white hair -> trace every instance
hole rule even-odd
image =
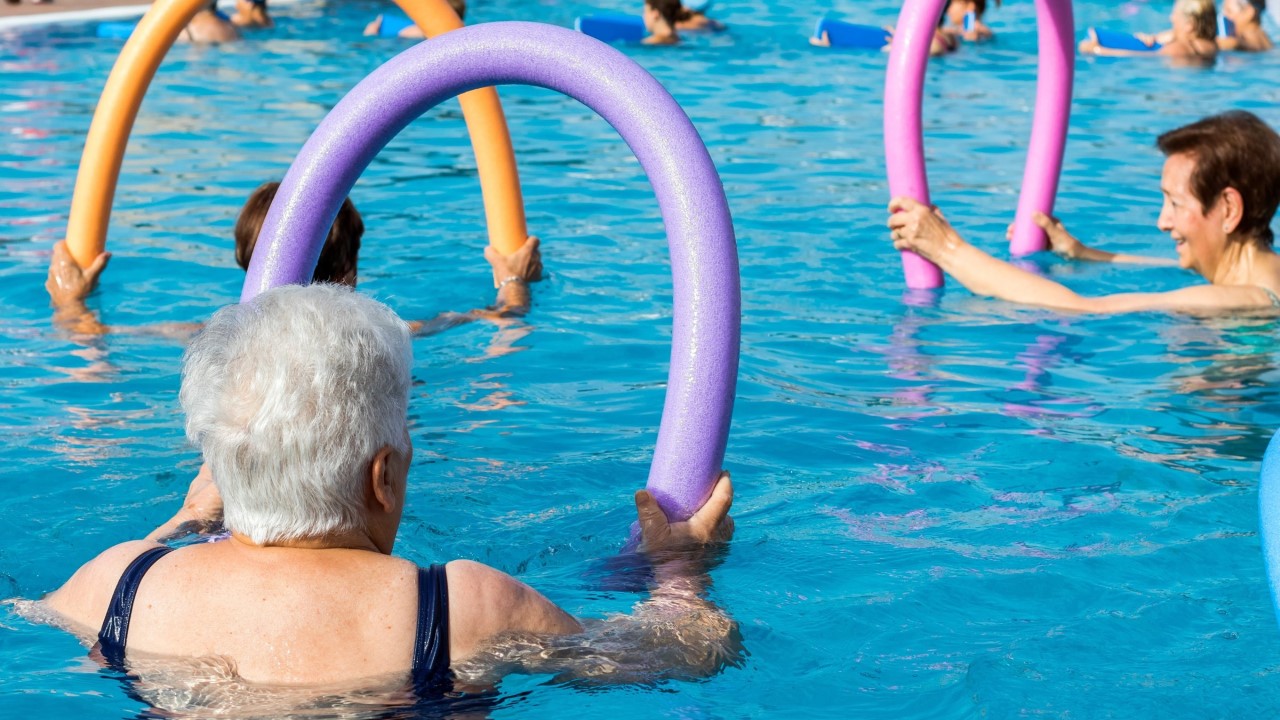
[[[185,353],[180,400],[187,417],[187,436],[202,452],[223,499],[226,526],[260,544],[306,538],[364,529],[365,494],[371,460],[384,445],[408,453],[407,408],[413,354],[407,325],[387,306],[337,284],[315,284],[308,286],[286,286],[267,291],[250,302],[219,309]]]

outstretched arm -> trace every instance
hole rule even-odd
[[[531,303],[530,283],[535,282],[541,278],[543,266],[539,248],[539,238],[530,236],[520,248],[510,255],[503,255],[491,246],[486,246],[484,254],[491,267],[494,285],[498,289],[494,304],[487,308],[470,310],[464,313],[448,312],[426,321],[413,321],[409,323],[411,332],[416,336],[428,336],[481,319],[497,320],[522,316],[528,311]]]
[[[149,541],[162,542],[173,537],[193,532],[205,532],[222,519],[222,501],[207,464],[203,464],[190,485],[182,506],[174,516],[147,535],[145,539]]]
[[[1105,314],[1151,310],[1203,312],[1266,308],[1271,306],[1269,296],[1261,288],[1249,286],[1198,286],[1165,293],[1135,293],[1093,297],[1082,296],[1056,282],[1024,270],[988,254],[966,242],[945,219],[940,211],[908,198],[896,198],[889,205],[889,222],[895,249],[915,252],[934,263],[975,294],[998,298],[1013,302],[1074,311]]]

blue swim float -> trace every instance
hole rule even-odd
[[[1121,32],[1094,28],[1090,28],[1089,32],[1096,41],[1100,47],[1109,49],[1139,52],[1154,52],[1160,50],[1162,45],[1158,42],[1148,46],[1140,39],[1132,34]]]
[[[1259,486],[1260,533],[1264,560],[1273,606],[1280,620],[1280,432],[1277,432],[1270,442],[1262,462]]]
[[[131,36],[136,26],[136,22],[104,22],[98,24],[96,30],[96,36],[100,38],[123,40],[128,40]]]
[[[382,22],[379,29],[378,37],[398,37],[400,32],[406,28],[414,25],[414,21],[402,13],[385,13],[382,17]]]
[[[823,17],[816,22],[813,37],[819,41],[825,31],[830,46],[834,48],[845,48],[881,50],[890,43],[891,35],[885,28],[877,26],[848,23],[827,17]]]
[[[619,42],[640,42],[648,34],[642,17],[622,14],[609,13],[605,14],[581,16],[575,20],[575,30],[606,43]]]

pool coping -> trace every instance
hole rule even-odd
[[[148,3],[144,4],[111,6],[79,10],[41,12],[0,18],[0,31],[42,25],[82,23],[98,20],[115,20],[131,18],[140,18],[152,5]],[[270,0],[273,8],[298,4],[305,0]],[[219,3],[220,8],[234,9],[234,0],[227,0]]]

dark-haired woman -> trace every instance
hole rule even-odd
[[[1224,0],[1222,13],[1235,27],[1235,33],[1228,37],[1218,37],[1217,42],[1220,50],[1247,52],[1263,52],[1273,49],[1274,45],[1262,26],[1262,20],[1266,7],[1266,0]]]
[[[237,41],[241,39],[241,35],[236,27],[227,16],[218,11],[216,0],[212,0],[194,15],[188,24],[178,36],[177,40],[196,43],[220,43]]]
[[[650,34],[641,42],[652,45],[674,45],[681,41],[676,29],[684,9],[680,0],[645,0],[643,12],[643,18],[646,29]]]

